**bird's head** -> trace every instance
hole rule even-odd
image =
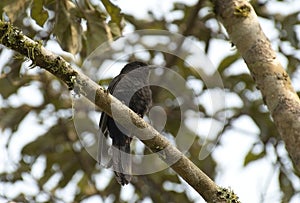
[[[139,61],[136,61],[129,63],[126,65],[124,67],[121,71],[120,74],[125,74],[131,71],[141,67],[148,66],[147,64]]]

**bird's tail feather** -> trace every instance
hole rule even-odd
[[[131,161],[130,148],[130,144],[126,144],[123,146],[112,146],[112,160],[113,170],[114,170],[117,181],[122,185],[128,184],[130,182],[131,178]]]
[[[100,133],[98,143],[98,163],[102,166],[107,168],[111,167],[112,164],[111,163],[112,155],[110,151],[110,147],[108,143],[107,144],[107,139],[104,134],[100,131]]]

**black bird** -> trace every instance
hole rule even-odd
[[[117,180],[122,186],[129,183],[131,179],[131,169],[130,146],[132,138],[129,131],[125,129],[114,121],[115,120],[103,112],[99,121],[100,134],[98,154],[98,159],[99,163],[107,167],[112,166]],[[119,74],[110,83],[107,90],[141,117],[148,112],[152,102],[152,95],[149,83],[149,76],[150,70],[147,64],[137,61],[126,64]],[[112,147],[109,148],[105,138],[108,138],[108,134],[112,141]]]

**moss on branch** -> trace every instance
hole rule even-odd
[[[31,59],[34,65],[39,66],[55,75],[67,84],[70,90],[74,89],[75,81],[78,83],[80,81],[76,81],[76,73],[65,60],[63,60],[60,56],[56,56],[50,52],[43,48],[41,41],[36,41],[32,40],[24,35],[21,31],[7,22],[0,21],[0,43],[4,45],[9,48],[10,48]]]

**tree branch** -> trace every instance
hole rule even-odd
[[[207,201],[210,202],[225,202],[228,197],[232,196],[237,198],[232,191],[219,187],[203,172],[186,157],[163,136],[158,133],[154,128],[147,123],[130,109],[89,78],[80,72],[74,70],[69,63],[60,57],[47,50],[39,43],[23,35],[21,31],[14,27],[9,23],[0,21],[0,42],[7,47],[12,49],[31,59],[34,64],[50,72],[65,83],[67,84],[70,90],[74,90],[77,94],[85,96],[90,101],[100,108],[104,112],[111,116],[111,106],[114,106],[114,119],[123,126],[128,129],[130,128],[130,124],[128,122],[128,115],[129,115],[133,123],[141,129],[144,133],[132,132],[137,137],[153,152],[157,152],[161,159],[167,163],[173,169]],[[173,160],[178,160],[175,164]],[[164,153],[161,153],[162,149]]]
[[[256,13],[253,8],[247,0],[213,0],[215,7],[215,11],[228,32],[230,38],[243,57],[256,83],[262,94],[264,101],[268,108],[273,118],[280,135],[285,142],[288,151],[297,169],[300,170],[300,152],[299,148],[300,144],[300,103],[299,98],[296,93],[291,84],[290,78],[283,68],[276,56],[275,51],[272,50],[270,42],[263,32],[259,24]]]

